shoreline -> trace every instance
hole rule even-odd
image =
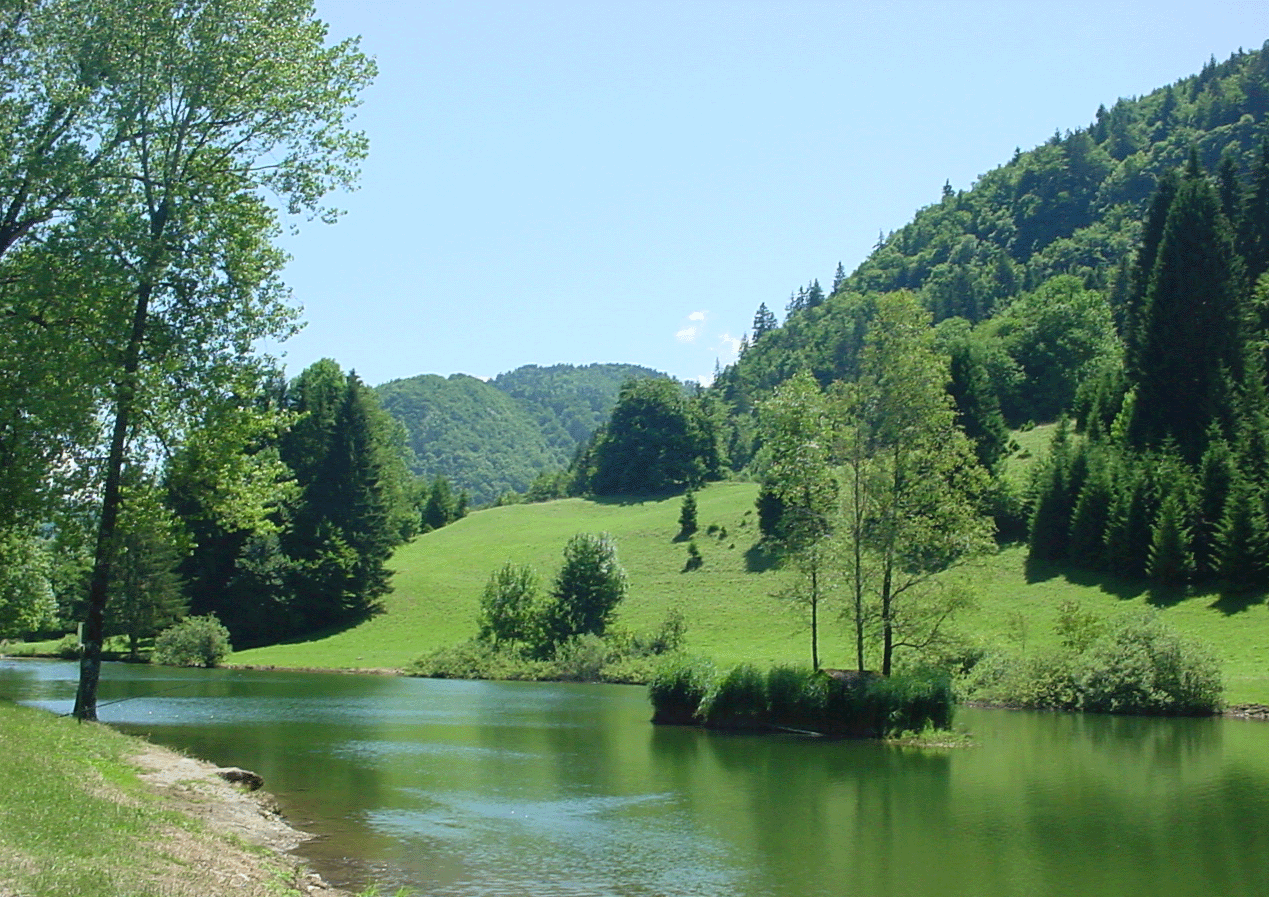
[[[135,743],[136,751],[129,759],[140,780],[163,806],[197,823],[192,827],[178,826],[165,833],[164,850],[182,861],[207,876],[216,886],[232,888],[235,893],[277,894],[280,886],[294,893],[314,897],[355,897],[352,893],[329,884],[293,851],[316,836],[293,827],[282,815],[275,798],[265,790],[248,790],[221,777],[222,769],[209,762],[180,753],[137,736],[126,736]],[[261,862],[261,851],[273,863]]]

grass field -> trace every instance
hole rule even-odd
[[[558,568],[564,543],[576,532],[609,532],[617,540],[620,559],[630,576],[630,592],[620,611],[618,625],[633,630],[653,628],[675,607],[687,618],[687,649],[722,664],[810,662],[805,612],[777,597],[788,574],[768,568],[756,549],[755,484],[720,482],[698,493],[700,531],[695,538],[705,561],[701,570],[683,573],[687,544],[676,540],[679,497],[628,503],[569,500],[484,510],[400,548],[392,563],[397,572],[383,614],[353,629],[305,641],[235,653],[230,662],[241,664],[335,668],[402,668],[426,651],[473,637],[480,593],[490,573],[507,560],[535,565],[547,586]],[[1238,601],[1213,593],[1155,592],[1143,582],[1027,564],[1023,547],[1014,545],[947,575],[973,594],[977,605],[959,619],[959,627],[980,643],[1039,647],[1053,643],[1052,624],[1060,603],[1075,599],[1085,609],[1109,615],[1131,608],[1158,607],[1169,625],[1209,644],[1222,660],[1230,702],[1269,702],[1269,607],[1262,594]],[[821,654],[825,666],[850,666],[851,652],[845,627],[829,609],[822,625]],[[1042,451],[1043,432],[1029,431],[1035,444],[1026,446],[1026,462]]]

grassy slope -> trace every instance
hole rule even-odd
[[[687,544],[675,541],[680,498],[625,504],[571,500],[485,510],[403,547],[395,557],[394,591],[386,598],[384,614],[360,626],[328,637],[236,653],[231,660],[244,664],[337,668],[402,667],[425,651],[472,637],[480,592],[490,573],[507,560],[535,565],[547,586],[559,564],[562,546],[573,533],[608,531],[618,540],[620,556],[632,585],[618,624],[637,631],[657,625],[671,607],[680,609],[688,620],[688,649],[726,664],[747,660],[760,664],[809,661],[806,615],[777,597],[787,575],[777,571],[750,571],[746,554],[756,541],[753,483],[715,484],[699,494],[700,533],[695,537],[706,562],[699,572],[682,573]],[[1110,615],[1128,607],[1159,606],[1169,624],[1214,646],[1223,661],[1231,702],[1269,701],[1269,608],[1262,595],[1251,601],[1232,601],[1212,592],[1187,596],[1149,591],[1144,583],[1052,567],[1028,568],[1022,547],[1012,547],[951,574],[977,597],[977,606],[959,624],[983,643],[1021,643],[1030,648],[1052,643],[1051,625],[1060,602],[1073,598],[1086,608]],[[850,651],[844,628],[831,613],[824,619],[821,655],[827,665],[849,665]],[[1022,451],[1014,464],[1027,465],[1041,455],[1050,427],[1018,434]],[[705,533],[711,524],[727,528],[725,539]]]

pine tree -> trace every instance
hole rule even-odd
[[[1244,476],[1238,476],[1232,484],[1221,521],[1217,528],[1215,547],[1218,574],[1221,580],[1231,587],[1248,588],[1264,583],[1266,559],[1269,554],[1269,530],[1262,499],[1256,486]]]
[[[1075,563],[1090,569],[1098,569],[1104,565],[1104,538],[1109,516],[1112,497],[1112,486],[1106,457],[1101,451],[1090,457],[1088,473],[1075,501],[1070,520],[1070,530],[1068,536],[1068,557]]]
[[[835,295],[841,291],[846,281],[847,277],[843,264],[839,261],[835,272],[831,290],[831,294]],[[879,237],[879,245],[882,241],[880,235]]]
[[[1227,442],[1217,432],[1209,435],[1208,445],[1199,465],[1199,489],[1197,519],[1193,534],[1194,564],[1196,573],[1201,576],[1214,575],[1218,572],[1219,565],[1216,547],[1218,530],[1237,471],[1233,454]]]
[[[1163,175],[1152,197],[1143,223],[1141,240],[1133,265],[1123,313],[1123,333],[1125,344],[1125,367],[1134,379],[1140,372],[1144,319],[1148,293],[1168,214],[1179,187],[1179,178],[1176,172],[1170,170]]]
[[[694,491],[689,490],[684,494],[679,517],[680,537],[688,537],[695,533],[698,527],[697,512],[697,503]]]

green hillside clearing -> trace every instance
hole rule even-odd
[[[687,544],[674,541],[681,498],[614,503],[574,499],[485,510],[403,546],[394,557],[394,591],[385,599],[385,613],[353,629],[308,641],[238,652],[230,660],[237,664],[332,668],[402,668],[426,651],[472,638],[480,593],[490,573],[506,561],[533,564],[548,584],[559,565],[563,545],[575,532],[610,532],[617,540],[620,558],[630,577],[630,592],[620,612],[617,625],[634,630],[651,629],[675,607],[687,618],[687,650],[726,665],[748,660],[759,665],[809,662],[807,627],[802,610],[776,597],[785,580],[782,571],[762,570],[761,556],[751,551],[758,537],[753,506],[756,484],[722,482],[698,493],[700,529],[696,540],[705,562],[699,571],[683,573]],[[1053,643],[1052,624],[1061,602],[1075,599],[1085,609],[1108,615],[1153,603],[1171,626],[1208,643],[1223,661],[1229,702],[1269,702],[1269,608],[1262,595],[1236,601],[1210,592],[1188,596],[1150,591],[1144,583],[1050,567],[1028,568],[1023,547],[1015,545],[949,575],[973,592],[978,606],[960,619],[960,627],[982,644],[1020,644],[1030,651]],[[828,612],[820,650],[826,666],[849,666],[851,656],[845,627]],[[705,532],[711,525],[727,530],[724,538]]]

